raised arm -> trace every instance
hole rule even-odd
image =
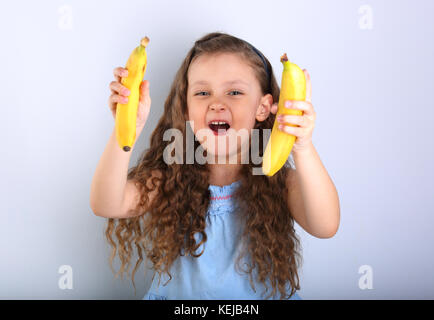
[[[330,238],[334,236],[338,229],[340,221],[340,210],[338,193],[331,179],[321,161],[317,152],[312,143],[312,145],[301,152],[294,152],[294,161],[296,166],[296,170],[288,168],[288,176],[287,180],[288,194],[288,207],[297,223],[307,232],[316,237],[321,238]]]

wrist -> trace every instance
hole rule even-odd
[[[312,155],[310,154],[314,153],[315,149],[313,144],[312,141],[307,144],[307,145],[300,148],[295,148],[292,150],[294,158],[296,157],[305,156]]]

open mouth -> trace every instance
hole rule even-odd
[[[212,121],[210,122],[209,123],[209,128],[213,131],[214,135],[225,135],[227,131],[230,127],[229,123],[228,123],[225,121]]]

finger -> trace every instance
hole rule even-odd
[[[113,94],[111,95],[110,96],[110,100],[109,98],[110,103],[114,104],[118,103],[125,104],[128,102],[128,97],[120,96],[122,95]]]
[[[127,77],[128,75],[128,70],[126,68],[120,67],[118,67],[114,69],[113,73],[115,77],[115,79],[119,82],[120,82],[122,77]]]
[[[308,69],[305,69],[303,70],[305,75],[306,81],[306,99],[304,99],[308,102],[311,102],[312,100],[312,88],[310,75],[307,70]]]
[[[292,109],[303,110],[305,115],[313,115],[314,113],[313,106],[310,102],[306,101],[294,100],[286,100],[284,106],[288,109]]]
[[[293,135],[297,137],[299,137],[303,136],[303,128],[299,127],[288,126],[286,125],[280,124],[278,128],[282,131],[289,134]]]
[[[306,126],[306,120],[305,116],[293,115],[279,115],[277,119],[279,123],[283,124],[286,123],[291,124],[298,125],[302,127]]]
[[[130,94],[130,90],[119,82],[115,81],[112,81],[110,84],[110,88],[113,94],[114,93],[122,95],[127,96]]]

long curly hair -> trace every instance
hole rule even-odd
[[[206,35],[196,41],[185,58],[176,74],[164,106],[164,112],[150,138],[150,147],[142,153],[136,166],[129,169],[128,178],[133,180],[140,191],[140,201],[136,209],[136,217],[122,219],[108,218],[105,235],[112,248],[110,266],[113,272],[112,263],[117,251],[122,265],[116,276],[129,270],[131,257],[133,253],[132,242],[137,249],[138,259],[132,273],[132,280],[135,291],[134,274],[143,260],[143,251],[152,264],[156,274],[167,273],[172,278],[169,270],[173,262],[181,255],[201,256],[195,251],[208,239],[205,231],[207,210],[210,203],[209,176],[209,166],[196,163],[186,164],[186,138],[187,105],[188,69],[194,59],[204,54],[231,53],[240,55],[252,67],[259,82],[263,94],[270,93],[273,97],[273,101],[278,101],[280,91],[269,60],[265,58],[270,75],[269,80],[261,59],[244,40],[225,33],[213,32]],[[241,167],[241,182],[232,195],[244,224],[242,228],[242,239],[246,245],[237,259],[236,266],[240,271],[239,262],[247,253],[251,262],[248,269],[242,271],[248,273],[251,286],[255,290],[252,271],[257,272],[257,281],[263,284],[268,292],[267,280],[271,285],[273,290],[265,299],[275,295],[277,289],[280,293],[280,299],[288,299],[300,288],[299,284],[298,269],[301,265],[300,242],[295,232],[293,217],[287,206],[288,191],[285,183],[289,168],[279,170],[274,176],[252,175],[253,163],[251,157],[249,162]],[[172,142],[163,140],[164,131],[174,128],[180,130],[184,138],[183,156],[182,163],[167,164],[164,160],[164,150]],[[263,141],[263,129],[272,129],[276,115],[271,114],[264,122],[256,121],[254,128],[259,130],[259,141]],[[150,202],[148,194],[157,188],[156,196]],[[203,236],[200,242],[196,243],[194,233],[199,233]],[[194,150],[202,147],[200,142],[194,140]],[[263,156],[264,148],[260,143],[258,155]],[[289,281],[291,289],[289,296],[286,288]],[[112,233],[117,237],[118,244],[113,240]]]

